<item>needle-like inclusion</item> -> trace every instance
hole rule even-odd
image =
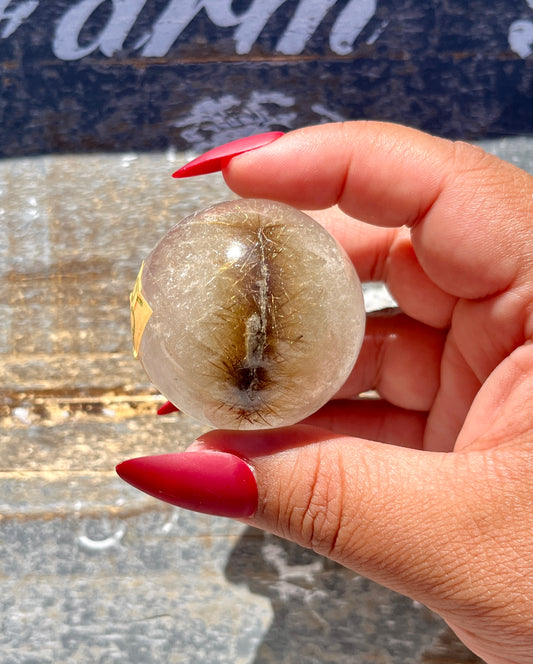
[[[213,427],[231,429],[257,429],[290,425],[306,417],[326,403],[342,386],[354,366],[364,336],[365,312],[360,283],[352,263],[337,242],[323,227],[302,212],[286,205],[266,200],[244,199],[219,204],[184,218],[160,240],[143,265],[132,298],[132,321],[135,332],[134,349],[152,382],[180,410]]]

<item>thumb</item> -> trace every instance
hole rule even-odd
[[[429,452],[334,434],[330,431],[303,424],[287,428],[250,432],[212,431],[202,436],[192,449],[214,449],[249,459],[258,487],[257,508],[246,522],[309,548],[393,590],[417,600],[441,615],[453,627],[473,632],[484,645],[461,638],[482,656],[489,652],[496,624],[500,641],[515,645],[517,615],[521,614],[517,588],[527,594],[525,579],[530,579],[530,554],[527,546],[532,520],[523,516],[531,503],[531,458],[528,450],[517,447],[454,453]]]
[[[122,478],[151,495],[188,509],[236,518],[310,548],[375,581],[425,604],[444,618],[473,650],[490,662],[530,662],[531,642],[517,644],[517,633],[533,634],[533,619],[525,618],[523,597],[533,595],[530,571],[529,536],[533,523],[530,515],[532,458],[527,449],[506,446],[448,454],[415,450],[341,435],[307,425],[251,432],[214,430],[203,435],[184,453],[132,459],[116,467]],[[527,656],[511,660],[489,659],[496,650],[521,653],[526,646]]]
[[[481,452],[447,454],[423,451],[340,435],[314,426],[300,424],[291,427],[250,432],[244,431],[214,430],[203,434],[185,453],[143,457],[125,461],[116,468],[121,478],[152,496],[187,509],[236,518],[312,549],[369,578],[420,601],[440,612],[456,601],[453,591],[442,584],[441,579],[457,578],[458,548],[470,549],[475,520],[471,496],[483,506],[488,502],[483,497],[487,481]],[[479,489],[473,488],[474,478],[481,478]]]
[[[457,551],[450,550],[450,531],[455,539],[469,531],[468,517],[471,476],[481,473],[481,455],[431,453],[335,434],[330,431],[306,425],[298,425],[289,428],[257,431],[253,433],[217,430],[206,433],[191,447],[190,451],[217,450],[246,458],[253,469],[258,489],[257,509],[246,522],[312,549],[367,577],[436,608],[443,609],[436,590],[436,575],[448,577],[457,570]]]

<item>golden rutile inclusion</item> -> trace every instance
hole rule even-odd
[[[234,429],[270,428],[292,424],[311,414],[333,397],[351,372],[361,346],[364,331],[365,315],[361,286],[354,268],[343,250],[325,229],[305,214],[289,206],[267,200],[246,199],[221,203],[183,219],[161,239],[144,263],[131,300],[144,317],[139,321],[132,309],[132,323],[137,335],[133,346],[153,384],[180,409],[212,427]]]

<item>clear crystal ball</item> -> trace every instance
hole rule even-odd
[[[215,205],[183,219],[158,242],[144,263],[131,296],[134,349],[151,381],[177,408],[206,424],[225,429],[258,429],[290,425],[305,418],[330,400],[344,383],[355,364],[364,336],[365,312],[360,282],[352,263],[334,238],[319,224],[300,211],[286,205],[267,200],[243,199]]]

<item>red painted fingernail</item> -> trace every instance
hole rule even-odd
[[[160,407],[157,411],[158,416],[159,415],[166,415],[175,412],[179,412],[179,410],[175,405],[168,401]]]
[[[245,461],[232,454],[210,450],[151,456],[136,458],[125,461],[115,468],[121,478],[138,489],[158,499],[186,509],[209,514],[234,518],[242,518],[250,516],[256,510],[258,497],[256,481],[251,469]]]
[[[275,131],[260,134],[236,140],[213,149],[196,158],[179,169],[173,175],[174,178],[181,178],[212,173],[220,171],[229,161],[234,156],[265,146],[283,136],[283,132]]]

